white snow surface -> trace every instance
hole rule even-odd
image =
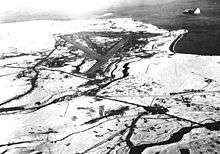
[[[32,21],[16,23],[0,24],[0,56],[15,55],[21,53],[34,54],[32,55],[0,59],[0,103],[24,92],[30,88],[30,83],[27,79],[35,74],[32,72],[27,73],[28,77],[17,78],[19,73],[30,65],[33,66],[40,57],[40,53],[46,53],[54,47],[55,41],[54,35],[61,34],[69,34],[82,31],[112,31],[117,32],[128,31],[137,32],[141,31],[158,34],[160,35],[148,39],[146,44],[143,48],[142,54],[155,53],[152,57],[146,58],[134,57],[140,53],[132,51],[133,57],[125,59],[119,63],[114,72],[115,78],[120,78],[123,74],[123,67],[126,62],[129,62],[128,70],[129,76],[120,80],[114,82],[99,91],[97,95],[110,97],[116,99],[146,106],[150,105],[153,101],[168,108],[171,114],[195,121],[202,121],[208,118],[217,121],[219,120],[219,113],[212,108],[220,108],[219,98],[220,78],[220,58],[217,56],[206,56],[175,54],[171,53],[169,47],[179,36],[187,32],[186,30],[167,31],[150,24],[134,21],[130,18],[118,18],[114,19],[99,19],[64,21]],[[96,148],[88,151],[88,153],[106,153],[106,147],[116,144],[117,137],[112,140],[106,139],[119,130],[127,128],[131,123],[135,114],[138,114],[144,110],[132,105],[112,100],[102,99],[98,100],[91,96],[80,96],[75,98],[69,97],[76,94],[80,90],[86,90],[91,89],[97,85],[86,87],[78,87],[91,79],[70,75],[74,66],[80,63],[81,59],[73,62],[68,62],[69,65],[58,68],[48,68],[45,66],[39,66],[40,73],[37,82],[37,87],[29,94],[19,99],[14,100],[7,104],[1,105],[1,109],[19,106],[19,107],[32,108],[38,106],[42,108],[33,112],[17,112],[9,114],[5,112],[1,112],[0,119],[0,152],[13,153],[15,154],[37,152],[58,154],[63,153],[67,154],[85,151],[101,141],[106,141]],[[136,133],[131,140],[134,144],[154,142],[167,139],[173,132],[177,131],[184,126],[189,126],[189,122],[180,121],[180,123],[173,121],[165,121],[161,120],[155,121],[148,119],[146,124],[141,122],[136,125],[147,129],[151,126],[158,125],[162,127],[155,132],[150,130],[146,135],[137,129]],[[96,124],[82,125],[84,122],[100,116],[99,110],[101,106],[105,106],[105,111],[118,108],[127,104],[130,108],[124,115],[100,120],[96,128]],[[205,92],[191,95],[194,106],[188,107],[176,99],[183,99],[179,95],[171,97],[170,93],[179,92],[195,89],[205,90]],[[170,145],[170,153],[177,153],[180,144],[188,147],[188,144],[192,139],[187,138],[187,133],[181,141]],[[217,136],[218,131],[211,132],[206,129],[196,129],[200,137],[212,138],[212,136]],[[158,146],[144,150],[145,153],[156,152],[158,149],[162,151],[168,149]],[[124,148],[124,142],[112,152],[119,152],[128,153],[128,149]],[[87,70],[95,61],[89,61],[82,66],[82,70]],[[53,54],[57,56],[68,53],[63,50],[59,50]],[[31,143],[23,143],[12,145],[7,143],[17,143],[24,141],[31,141]],[[63,138],[68,135],[67,138],[57,142],[52,142]],[[64,98],[54,103],[53,101],[60,98]],[[211,79],[211,82],[207,84],[207,79]],[[147,118],[155,118],[155,116],[147,116]],[[53,133],[46,134],[49,130]],[[58,71],[66,71],[62,74]],[[163,100],[168,102],[163,104]]]

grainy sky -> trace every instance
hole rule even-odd
[[[10,22],[22,20],[31,20],[31,18],[36,19],[53,19],[72,18],[80,16],[82,16],[87,13],[94,11],[96,11],[113,7],[113,6],[132,5],[135,3],[140,5],[143,4],[151,4],[169,2],[174,0],[1,0],[0,7],[0,22]]]

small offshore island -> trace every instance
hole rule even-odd
[[[186,9],[182,12],[185,14],[190,14],[199,15],[201,12],[199,8],[196,8],[192,9]]]
[[[175,53],[175,45],[188,31],[184,29],[170,31],[127,18],[76,20],[68,21],[32,21],[16,23],[0,24],[0,90],[1,94],[0,103],[0,123],[4,125],[0,126],[0,153],[9,154],[38,154],[42,153],[65,154],[82,153],[101,154],[106,153],[155,154],[188,153],[192,154],[203,153],[220,153],[220,60],[219,56],[204,56]],[[36,32],[35,29],[42,29]]]

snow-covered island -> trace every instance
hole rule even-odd
[[[0,24],[0,116],[0,153],[9,154],[38,154],[43,153],[59,154],[88,153],[95,154],[112,153],[150,154],[199,153],[219,153],[220,147],[220,58],[216,56],[204,56],[174,53],[175,44],[188,30],[181,30],[168,31],[149,24],[142,23],[128,18],[120,18],[116,19],[104,19],[61,21],[34,21],[4,24]]]

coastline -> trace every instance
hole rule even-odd
[[[0,100],[0,123],[5,124],[0,129],[0,153],[52,153],[56,154],[63,153],[67,154],[78,153],[129,153],[139,147],[145,147],[140,151],[146,153],[176,153],[185,148],[192,153],[195,148],[218,150],[219,135],[220,131],[218,125],[220,120],[219,109],[220,72],[218,68],[220,64],[218,56],[208,56],[188,55],[175,53],[175,45],[187,31],[183,29],[172,31],[161,29],[153,25],[135,21],[130,18],[118,18],[116,19],[98,19],[86,21],[80,20],[60,22],[31,22],[13,25],[8,29],[7,25],[1,28],[0,44],[6,43],[0,47],[0,81],[1,85],[0,90],[2,96]],[[57,36],[69,36],[76,36],[78,43],[90,50],[96,51],[114,49],[113,53],[100,68],[102,72],[94,73],[92,77],[88,77],[86,72],[95,65],[97,61],[88,56],[81,51],[73,48],[71,43],[62,43],[62,37],[57,39]],[[132,36],[130,44],[120,40],[127,39],[122,36]],[[34,29],[44,28],[42,31],[33,32]],[[24,93],[25,95],[18,99],[12,99]],[[93,43],[85,39],[84,35],[88,36]],[[182,133],[185,129],[190,130]],[[29,89],[33,90],[27,93]]]
[[[184,34],[182,34],[181,34],[175,39],[177,40],[174,40],[171,44],[169,48],[171,52],[176,53],[175,48],[176,45],[182,38],[183,37],[185,36],[183,35],[189,32],[187,31],[186,29]]]

